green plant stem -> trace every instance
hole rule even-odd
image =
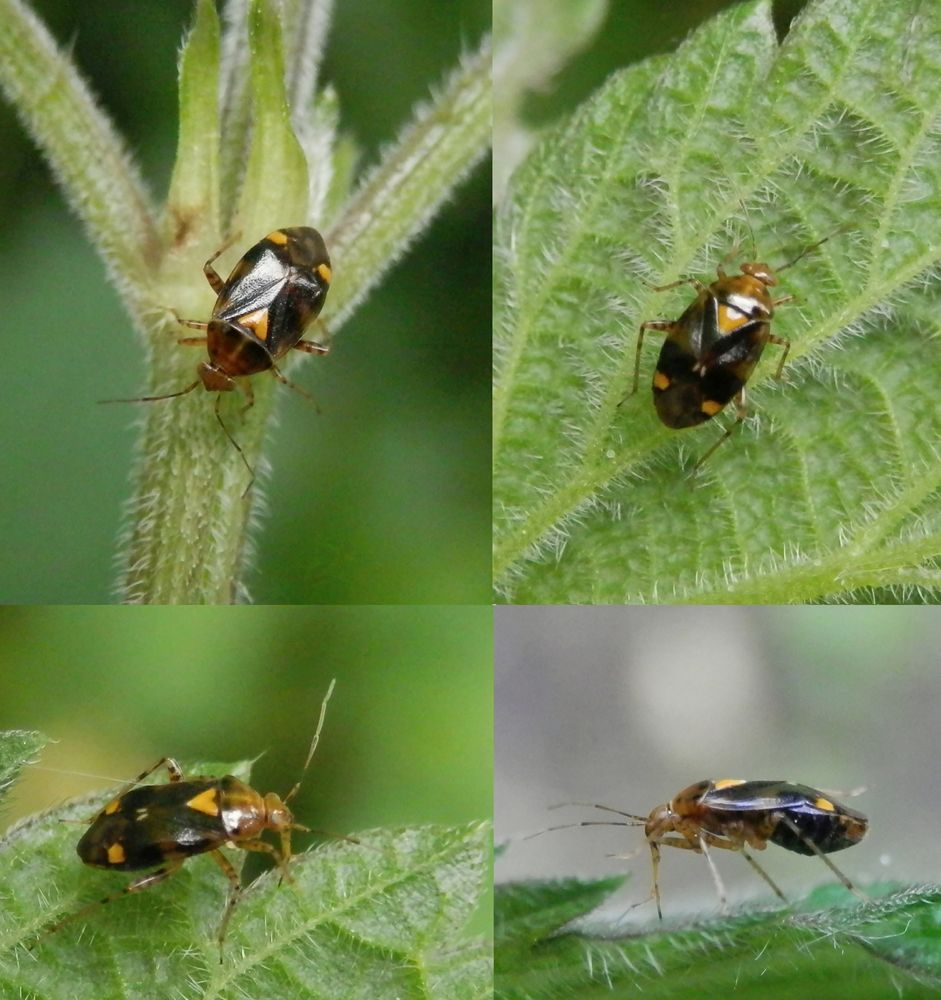
[[[260,450],[273,403],[274,378],[253,378],[254,403],[248,410],[239,393],[226,394],[214,404],[200,386],[184,398],[144,404],[142,438],[125,543],[127,566],[122,582],[122,597],[129,603],[231,603],[245,599],[239,581],[251,511],[258,499],[257,477],[264,472]],[[291,129],[285,94],[279,21],[267,0],[253,0],[248,21],[249,44],[253,52],[251,83],[255,125],[236,226],[247,233],[263,234],[291,219],[306,219],[307,181],[306,161]],[[186,154],[191,124],[206,116],[190,106],[205,109],[216,93],[204,68],[220,44],[214,14],[203,6],[184,53],[181,92],[181,151]],[[215,249],[205,241],[213,226],[203,226],[200,241],[169,253],[163,269],[162,302],[179,310],[187,318],[208,318],[214,295],[200,274],[201,264]],[[193,382],[197,356],[174,343],[180,332],[170,316],[153,330],[152,395],[178,391]],[[237,441],[241,454],[219,427],[212,408],[217,405],[227,432]],[[211,157],[202,171],[207,179],[215,176]],[[201,59],[188,59],[190,47],[200,49]],[[199,173],[201,158],[193,159],[193,173]]]
[[[239,393],[207,394],[194,378],[201,354],[177,343],[184,334],[174,316],[204,324],[211,315],[215,294],[203,277],[202,266],[229,232],[237,244],[214,267],[225,276],[243,251],[279,225],[323,224],[319,217],[328,194],[340,208],[334,237],[328,237],[336,282],[326,305],[326,319],[335,330],[419,232],[462,177],[487,149],[490,131],[490,50],[489,39],[450,76],[442,96],[420,111],[344,210],[331,150],[319,148],[318,139],[336,138],[336,99],[326,95],[311,109],[322,37],[301,53],[292,34],[291,73],[286,75],[282,46],[282,15],[309,40],[329,22],[330,0],[292,3],[286,15],[274,0],[236,0],[226,8],[231,20],[223,34],[212,0],[199,0],[181,60],[179,151],[165,212],[159,217],[109,121],[98,109],[70,61],[59,52],[48,33],[19,0],[0,0],[0,80],[106,261],[148,352],[147,396],[179,397],[139,403],[141,435],[123,542],[120,595],[126,603],[192,604],[229,603],[246,599],[241,580],[252,513],[260,508],[260,484],[267,469],[261,451],[274,400],[275,379],[262,375],[250,379],[255,404],[248,408]],[[311,172],[291,119],[318,156]],[[231,203],[239,205],[233,220],[219,216]],[[290,107],[289,86],[305,107]],[[253,122],[249,149],[244,143],[249,118]]]

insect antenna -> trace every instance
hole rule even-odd
[[[255,471],[248,461],[242,448],[229,430],[224,421],[220,412],[220,406],[222,397],[221,393],[217,393],[214,408],[215,417],[225,436],[238,453],[241,460],[249,474],[249,481],[241,495],[242,499],[246,497],[254,483],[256,476]]]
[[[242,448],[227,427],[222,417],[219,409],[221,398],[221,393],[217,393],[214,408],[214,414],[225,436],[237,452],[249,475],[249,482],[242,494],[242,498],[247,496],[256,478],[255,471],[249,463]],[[167,394],[129,398],[119,398],[99,400],[100,404],[152,402],[165,400],[179,397],[189,394],[201,384],[202,380],[198,379],[181,390]]]
[[[587,807],[601,810],[621,816],[631,822],[608,820],[587,820],[555,825],[522,837],[521,840],[529,840],[546,833],[566,829],[590,826],[606,826],[635,827],[647,824],[647,818],[626,812],[603,804],[580,802],[567,802],[550,805],[548,809],[552,810],[569,806]]]
[[[753,228],[751,224],[750,218],[746,203],[743,200],[739,199],[739,204],[741,205],[743,212],[746,226],[748,230],[752,245],[752,254],[751,259],[753,260],[757,259],[757,244]]]
[[[282,800],[286,805],[296,795],[298,791],[313,757],[319,741],[323,727],[328,703],[333,693],[336,681],[334,677],[330,682],[326,693],[322,701],[317,727],[298,781]]]
[[[65,769],[36,764],[32,766],[32,770],[42,771],[50,773],[68,776],[86,777],[102,781],[106,781],[118,784],[127,780],[123,777],[117,777],[95,773],[83,772],[72,769]]]
[[[728,264],[738,255],[741,249],[741,245],[737,235],[734,243],[723,256],[718,264],[717,271],[720,276],[724,276],[724,268]],[[752,248],[750,260],[755,260],[757,256],[757,246],[747,207],[742,199],[739,199],[739,203],[742,209],[745,219],[745,224],[751,240]]]
[[[607,821],[581,821],[551,826],[524,836],[519,839],[524,840],[533,839],[546,833],[556,831],[597,825],[606,826],[637,827],[638,823],[630,822]]]
[[[322,701],[317,727],[298,781],[281,801],[286,805],[297,793],[313,757],[319,741],[325,720],[327,705],[333,693],[336,681],[334,677],[330,682],[326,693]],[[358,845],[362,845],[361,841],[357,838],[317,828],[311,828],[295,822],[290,825],[292,829],[308,833],[312,833]]]
[[[119,398],[100,400],[97,402],[102,405],[106,404],[121,403],[151,402],[164,400],[179,397],[187,394],[194,390],[200,383],[198,379],[181,390],[175,392],[159,395],[129,398]]]
[[[838,227],[820,240],[807,246],[801,250],[799,254],[787,263],[774,269],[778,274],[794,265],[810,253],[834,237],[847,230],[848,226],[845,224]]]
[[[648,817],[629,813],[603,804],[573,801],[550,805],[548,808],[552,810],[568,806],[572,806],[597,809],[619,815],[636,821],[638,822],[624,825],[631,825],[646,824]]]

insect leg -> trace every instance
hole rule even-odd
[[[716,888],[720,903],[720,908],[723,913],[727,910],[727,896],[723,882],[706,843],[706,838],[701,835],[699,838],[699,848],[704,856],[709,866]]]
[[[329,353],[330,348],[310,341],[300,340],[293,348],[307,353],[323,355]]]
[[[765,881],[780,900],[786,904],[788,901],[781,890],[765,871],[749,853],[742,846],[741,852],[745,858],[752,867]]]
[[[649,844],[651,852],[652,876],[653,881],[651,890],[646,898],[632,905],[627,909],[631,910],[643,905],[653,899],[655,899],[657,908],[658,918],[662,920],[662,913],[658,874],[659,870],[660,856],[659,847],[657,843],[651,841]]]
[[[690,284],[694,286],[699,293],[708,289],[698,278],[680,278],[673,282],[658,286],[647,283],[647,287],[656,292],[660,292],[672,289],[686,284]]]
[[[652,892],[655,899],[659,919],[662,920],[662,912],[658,873],[659,872],[660,854],[658,845],[651,842],[650,846],[651,850],[652,874],[653,881],[652,888]]]
[[[635,365],[633,381],[631,391],[618,403],[619,407],[630,396],[636,393],[639,385],[639,373],[641,353],[645,329],[671,330],[675,325],[674,321],[660,320],[644,321],[640,326],[635,354]],[[706,286],[696,278],[682,278],[670,283],[658,286],[654,285],[648,285],[651,290],[659,292],[667,290],[686,284],[691,284],[700,292],[706,290]]]
[[[862,901],[868,903],[869,899],[855,887],[852,883],[835,865],[817,845],[803,834],[792,820],[783,813],[779,819],[826,865],[842,884],[847,889]]]
[[[648,840],[651,852],[652,874],[653,883],[651,891],[645,899],[633,905],[630,910],[647,902],[652,898],[656,900],[658,918],[662,920],[662,914],[661,899],[659,885],[660,846],[663,845],[702,852],[702,848],[698,841],[691,841],[684,836],[664,837],[657,840]]]
[[[124,895],[144,890],[164,880],[176,872],[182,865],[183,859],[169,862],[160,868],[142,876],[132,882],[119,892],[103,899],[101,903],[119,898]]]
[[[704,840],[710,847],[732,850],[739,850],[741,845],[733,841],[702,830],[694,835],[692,839],[685,836],[665,836],[658,838],[657,842],[662,846],[668,846],[681,849],[693,850],[699,852],[701,851],[700,840]]]
[[[221,393],[217,393],[214,408],[215,416],[226,437],[237,451],[250,476],[248,484],[242,494],[243,498],[247,495],[253,484],[255,479],[255,473],[248,461],[241,447],[229,431],[224,422],[220,413]]]
[[[204,331],[208,329],[208,322],[192,320],[182,318],[176,310],[170,309],[176,320],[181,325]],[[199,339],[191,338],[184,341],[182,339],[179,343],[186,343],[190,345],[206,343],[205,339]]]
[[[219,256],[232,246],[239,237],[240,234],[236,233],[227,240],[205,263],[203,267],[204,275],[217,296],[222,292],[224,285],[224,281],[215,270],[212,265]]]
[[[248,840],[241,840],[236,842],[239,849],[256,852],[266,853],[273,857],[281,871],[281,880],[286,879],[290,882],[294,881],[288,869],[288,860],[291,856],[289,831],[282,831],[282,850],[280,851],[272,845],[260,839]]]
[[[223,945],[232,912],[240,899],[242,892],[242,885],[238,874],[228,860],[217,849],[209,852],[228,879],[230,886],[230,891],[228,896],[217,936],[219,947],[220,965],[223,960]]]
[[[635,352],[635,360],[634,373],[631,390],[618,405],[620,406],[628,397],[636,393],[639,385],[639,372],[644,334],[646,330],[651,329],[668,331],[673,329],[675,325],[674,321],[662,320],[650,320],[640,324]]]
[[[674,836],[662,836],[655,844],[651,843],[652,853],[656,845],[657,850],[654,868],[654,887],[652,894],[658,900],[658,914],[660,914],[658,877],[659,846],[666,846],[699,852],[705,856],[714,880],[722,909],[726,910],[727,902],[725,888],[708,848],[712,847],[729,850],[740,850],[742,845],[732,840],[703,831],[688,836],[681,831]]]
[[[288,865],[289,860],[293,855],[291,840],[291,831],[296,830],[333,838],[360,845],[361,841],[355,838],[308,827],[294,823],[280,831],[281,850],[261,840],[242,842],[237,845],[243,849],[268,853],[272,855],[281,870],[281,880],[293,881]]]
[[[694,475],[712,454],[725,442],[747,417],[748,413],[746,399],[745,387],[743,386],[733,399],[736,409],[736,417],[734,422],[726,428],[722,436],[717,439],[714,443],[697,461],[690,475]]]
[[[320,408],[312,396],[305,390],[288,379],[273,365],[269,370],[276,379],[289,388],[297,392],[304,397],[314,406],[318,413],[320,413]]]
[[[117,892],[108,895],[85,905],[56,922],[42,932],[39,938],[29,946],[30,950],[44,937],[56,932],[64,926],[82,917],[99,906],[107,904],[130,894],[142,891],[164,880],[176,872],[182,865],[183,859],[176,861],[169,862],[160,868],[144,875],[133,881]],[[157,767],[141,775],[144,777]]]
[[[170,783],[181,781],[184,777],[182,769],[176,760],[165,756],[143,772],[136,778],[122,786],[110,801],[113,805],[118,802],[122,796],[162,767],[166,768]],[[100,809],[88,822],[93,822],[101,812]]]
[[[250,379],[243,379],[240,386],[246,398],[246,403],[242,408],[241,413],[243,414],[253,407],[254,403],[254,393],[251,381]]]
[[[791,344],[789,340],[777,336],[773,334],[768,334],[768,342],[776,344],[785,348],[780,359],[778,367],[775,374],[775,379],[780,379],[782,375],[784,365],[790,350]]]
[[[174,758],[163,757],[131,781],[122,786],[113,800],[119,799],[128,791],[157,771],[162,767],[166,768],[170,783],[183,780],[184,774],[178,762]]]

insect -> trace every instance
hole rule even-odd
[[[707,779],[690,786],[644,817],[593,803],[592,807],[623,816],[633,822],[587,821],[565,826],[611,825],[642,826],[651,852],[653,886],[645,902],[655,898],[659,917],[662,913],[658,876],[661,846],[675,847],[703,854],[710,868],[724,910],[726,903],[725,890],[709,848],[739,851],[782,901],[788,902],[780,889],[746,849],[764,850],[770,842],[798,854],[818,856],[848,890],[865,899],[826,855],[853,846],[861,841],[868,830],[868,818],[811,787],[779,780]]]
[[[113,402],[153,402],[187,395],[202,384],[206,390],[218,393],[233,391],[239,383],[247,398],[246,409],[252,405],[254,397],[249,376],[269,370],[280,382],[307,396],[305,392],[288,380],[275,363],[292,349],[323,356],[330,348],[301,338],[322,310],[332,276],[329,257],[321,234],[309,226],[275,229],[247,251],[224,282],[212,265],[231,243],[225,244],[204,263],[203,271],[217,298],[208,322],[176,318],[183,326],[204,331],[206,336],[180,338],[180,345],[207,347],[209,358],[197,365],[197,379],[177,392]],[[217,420],[254,479],[254,473],[241,448],[224,423],[219,410],[221,395],[217,395],[214,411]]]
[[[229,921],[244,890],[239,875],[220,849],[227,846],[270,854],[280,868],[282,878],[290,881],[291,831],[311,831],[294,820],[289,804],[298,791],[319,742],[328,703],[335,685],[332,680],[321,705],[318,724],[297,784],[282,798],[275,793],[261,794],[234,776],[212,777],[202,776],[186,777],[176,760],[164,757],[119,791],[94,818],[75,849],[81,859],[88,866],[125,871],[152,870],[134,879],[121,890],[97,900],[66,916],[43,932],[48,935],[102,905],[153,886],[175,874],[189,857],[208,852],[229,880],[229,892],[217,936],[222,962],[222,949]],[[142,781],[161,768],[167,768],[169,783],[161,785],[140,785]],[[277,832],[280,842],[277,847],[260,838],[265,831]]]
[[[830,239],[833,234],[804,248],[795,258],[775,270],[763,262],[744,262],[738,275],[726,275],[721,262],[717,268],[717,280],[707,285],[695,278],[685,278],[660,286],[652,286],[655,291],[663,291],[690,283],[699,294],[677,320],[647,320],[640,325],[636,349],[633,383],[629,396],[637,393],[643,340],[646,330],[660,330],[666,333],[652,381],[654,405],[662,423],[673,430],[696,426],[713,418],[733,400],[737,416],[720,437],[696,462],[694,473],[747,417],[745,388],[768,342],[784,347],[774,378],[780,378],[791,346],[789,341],[770,332],[775,308],[795,300],[791,295],[773,299],[770,289],[778,283],[778,275]]]

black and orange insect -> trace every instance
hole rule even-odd
[[[633,822],[585,821],[564,826],[614,825],[642,826],[651,852],[653,885],[645,902],[655,898],[659,917],[663,918],[658,877],[661,846],[673,847],[703,853],[712,873],[723,909],[726,904],[725,890],[709,848],[739,851],[782,901],[788,902],[782,891],[746,849],[764,850],[770,842],[798,854],[818,856],[849,891],[861,896],[851,882],[826,855],[858,844],[869,829],[866,816],[839,803],[822,792],[808,786],[778,780],[706,779],[687,787],[666,803],[655,807],[646,818],[594,803],[592,807],[622,816]]]
[[[307,226],[276,229],[247,251],[224,282],[212,265],[231,243],[224,245],[204,264],[203,271],[217,298],[208,322],[176,318],[184,326],[205,331],[205,336],[180,338],[180,345],[207,347],[209,358],[197,365],[197,380],[175,392],[114,402],[152,402],[185,396],[202,384],[206,390],[222,394],[241,386],[250,408],[254,398],[249,376],[269,370],[279,381],[306,396],[305,392],[282,375],[276,363],[292,349],[319,355],[328,354],[329,347],[302,339],[304,333],[321,311],[333,276],[324,240],[318,231]],[[227,438],[238,451],[254,480],[254,472],[221,417],[220,395],[216,397],[215,415]]]
[[[652,286],[654,291],[663,291],[690,283],[699,294],[677,320],[649,320],[640,324],[636,348],[634,376],[630,395],[637,393],[644,333],[648,330],[660,330],[666,333],[652,381],[653,400],[659,418],[668,428],[679,429],[697,426],[715,417],[733,399],[736,407],[736,419],[696,462],[694,473],[747,417],[745,388],[768,342],[784,347],[774,378],[781,378],[791,343],[770,331],[775,308],[795,300],[791,295],[774,299],[770,290],[778,283],[778,275],[828,240],[829,236],[808,246],[789,262],[775,269],[763,262],[742,262],[739,275],[726,275],[721,262],[717,268],[717,279],[707,286],[697,278],[685,278],[660,286]]]
[[[173,875],[189,857],[208,852],[228,879],[230,888],[217,936],[221,953],[230,917],[244,890],[238,872],[221,850],[225,846],[269,854],[280,868],[282,878],[290,881],[291,831],[312,831],[296,822],[288,805],[297,793],[318,744],[334,682],[331,683],[321,705],[319,721],[297,784],[282,798],[275,793],[261,794],[233,775],[185,777],[177,761],[164,757],[119,791],[94,818],[75,848],[81,860],[89,866],[122,871],[153,870],[136,878],[119,891],[94,901],[61,919],[43,933],[49,935],[101,905],[151,887]],[[162,785],[140,785],[143,780],[165,767],[170,781]],[[261,839],[265,830],[277,833],[280,842],[277,847]]]

